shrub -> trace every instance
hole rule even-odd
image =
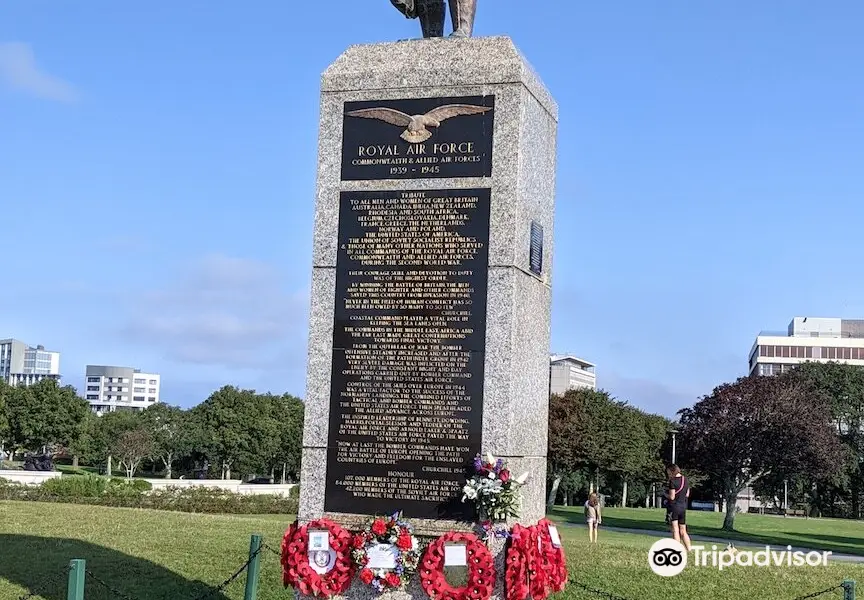
[[[152,484],[145,480],[139,479],[128,479],[113,477],[109,481],[109,489],[114,488],[128,488],[140,493],[152,490]]]
[[[246,495],[200,486],[185,488],[168,487],[154,491],[143,498],[144,505],[149,508],[197,513],[230,514],[297,514],[298,500],[275,495]]]
[[[112,478],[106,488],[105,496],[113,498],[117,497],[130,498],[137,498],[143,495],[143,491],[138,489],[128,481],[116,478]]]
[[[12,483],[0,485],[0,500],[43,501],[134,508],[143,508],[195,513],[228,514],[297,514],[298,502],[296,498],[273,495],[243,495],[223,490],[198,486],[187,488],[168,487],[147,493],[136,488],[147,482],[137,484],[121,479],[110,480],[99,477],[90,478],[102,480],[102,493],[93,494],[93,488],[87,488],[98,484],[77,482],[62,484],[56,483],[64,480],[89,479],[85,477],[74,476],[49,480],[40,486],[30,486]],[[80,495],[75,495],[74,490],[80,490]]]
[[[143,492],[152,490],[153,488],[152,484],[146,480],[140,479],[133,479],[131,483],[132,487],[138,490]]]
[[[101,477],[92,475],[71,475],[46,480],[40,487],[44,492],[61,497],[78,498],[83,498],[98,497],[105,493],[107,480]]]

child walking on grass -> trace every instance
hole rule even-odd
[[[598,495],[595,493],[591,493],[584,506],[585,515],[589,531],[589,539],[591,543],[597,543],[597,528],[602,523],[601,510]]]

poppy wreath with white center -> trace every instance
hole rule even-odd
[[[327,598],[344,593],[349,587],[356,570],[351,557],[351,533],[332,521],[320,519],[301,526],[296,522],[290,526],[283,537],[281,562],[283,569],[283,586],[292,587],[303,595]],[[321,575],[310,566],[308,550],[309,530],[328,530],[331,549],[335,552],[335,560],[332,570]]]
[[[421,561],[420,569],[421,585],[428,596],[433,600],[488,600],[492,595],[496,579],[493,556],[487,547],[476,535],[470,533],[450,532],[443,535],[429,545]],[[445,546],[449,544],[465,544],[468,575],[466,585],[459,587],[453,587],[445,580],[444,566]]]
[[[407,522],[402,520],[401,513],[397,513],[389,517],[376,518],[364,531],[353,535],[351,543],[352,547],[352,558],[359,571],[359,578],[364,584],[372,587],[375,592],[379,594],[389,590],[404,588],[417,568],[420,561],[420,543],[413,533],[413,527]],[[379,544],[390,545],[395,552],[395,570],[373,570],[368,567],[369,563],[368,549]]]

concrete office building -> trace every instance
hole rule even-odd
[[[834,318],[795,317],[790,323],[786,332],[761,332],[756,338],[749,355],[749,374],[776,375],[787,371],[799,364],[810,361],[817,362],[836,361],[860,366],[864,366],[864,320],[851,320]]]
[[[571,389],[584,388],[596,389],[596,378],[595,365],[577,357],[569,355],[552,355],[550,361],[550,394],[560,395]]]
[[[87,365],[86,370],[86,382],[85,399],[89,402],[92,411],[99,415],[109,412],[128,410],[139,411],[160,401],[160,378],[159,374],[144,373],[137,369],[125,367]]]
[[[31,385],[45,379],[53,379],[59,381],[61,377],[59,371],[60,353],[45,350],[44,346],[32,347],[18,340],[12,339],[2,339],[0,343],[0,379],[11,385]]]

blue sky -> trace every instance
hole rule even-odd
[[[162,372],[164,400],[191,407],[223,383],[303,395],[320,74],[347,45],[416,36],[418,25],[401,17],[386,0],[316,2],[187,0],[140,3],[0,0],[0,257],[0,334],[60,351],[65,381],[80,386],[85,364],[119,364]],[[783,329],[794,315],[864,317],[864,280],[861,267],[864,182],[864,4],[855,0],[679,3],[601,2],[527,2],[480,0],[475,35],[511,35],[561,105],[552,350],[577,354],[597,363],[600,385],[644,408],[669,414],[745,371],[748,351],[759,329]]]

